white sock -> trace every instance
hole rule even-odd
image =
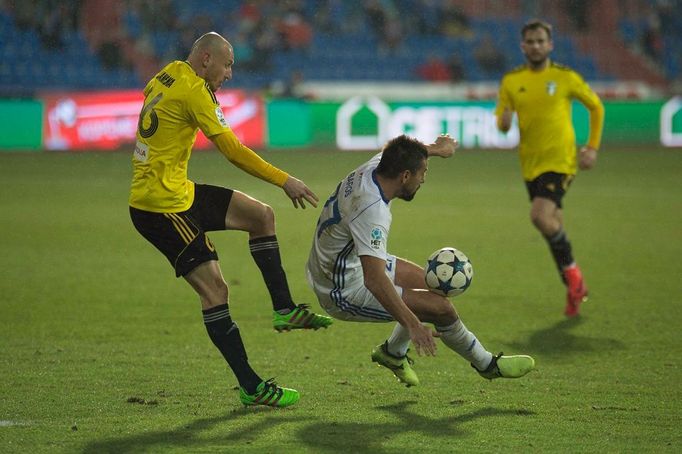
[[[443,342],[447,346],[471,363],[479,370],[485,370],[490,364],[493,355],[483,347],[474,334],[467,329],[459,318],[454,323],[448,326],[435,326],[436,330],[441,334],[440,338]]]
[[[391,335],[387,341],[387,349],[389,354],[399,357],[405,356],[409,347],[410,340],[409,331],[403,327],[400,323],[396,323],[396,325]]]

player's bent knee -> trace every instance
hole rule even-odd
[[[420,317],[421,321],[432,323],[438,326],[444,326],[454,323],[458,317],[457,313],[453,305],[447,298],[433,294],[426,305],[422,306],[423,312]]]
[[[275,220],[275,216],[274,211],[271,206],[267,205],[268,204],[263,204],[263,212],[262,221],[264,225],[270,225],[274,226]]]
[[[226,283],[222,277],[220,277],[215,279],[214,284],[215,293],[223,300],[227,300],[227,299],[229,292],[228,287]]]
[[[201,289],[200,296],[203,303],[211,307],[227,303],[229,294],[227,285],[222,277],[216,277],[209,281],[206,286]]]
[[[441,325],[454,323],[458,317],[457,313],[453,305],[448,299],[443,297],[435,307],[436,311],[434,315],[436,319],[434,323]]]
[[[531,212],[531,221],[538,230],[544,234],[546,234],[554,229],[554,225],[556,221],[550,217],[547,216],[542,213],[535,213]]]
[[[270,235],[274,234],[275,228],[275,218],[274,211],[268,204],[261,203],[256,216],[250,229],[249,229],[252,234],[259,235]]]

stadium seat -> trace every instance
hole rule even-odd
[[[361,2],[329,2],[328,23],[334,34],[315,29],[309,52],[277,49],[272,53],[270,70],[255,72],[235,66],[235,77],[230,85],[236,88],[261,88],[300,69],[306,80],[350,80],[417,81],[415,69],[432,53],[446,60],[453,53],[459,54],[468,80],[475,82],[502,75],[484,75],[473,56],[475,45],[481,37],[489,34],[498,48],[508,57],[507,69],[520,64],[523,60],[518,48],[520,27],[525,19],[514,15],[505,17],[474,14],[470,18],[472,34],[458,37],[444,36],[434,31],[432,16],[430,32],[415,32],[406,34],[399,48],[389,52],[382,49],[367,17],[363,15]],[[119,88],[139,87],[142,83],[136,75],[124,70],[105,71],[81,32],[68,32],[63,36],[65,44],[63,49],[52,51],[43,47],[35,31],[18,29],[10,12],[2,11],[0,15],[0,55],[3,67],[2,79],[5,86],[24,86],[32,84],[38,89],[44,82],[25,78],[30,69],[19,63],[23,55],[38,55],[40,61],[34,70],[48,75],[51,84],[65,88]],[[217,0],[210,2],[195,0],[172,0],[177,20],[186,26],[194,26],[199,15],[218,31],[237,30],[241,23],[239,10],[244,3],[238,0]],[[554,59],[583,73],[586,78],[612,79],[613,75],[598,73],[593,57],[577,52],[571,36],[561,34],[555,37]],[[177,30],[157,31],[149,35],[156,55],[160,60],[183,57],[174,54],[181,39],[181,26]],[[679,77],[682,38],[676,36],[665,41],[665,71],[669,78]],[[142,16],[129,10],[120,17],[129,38],[139,37],[144,31]],[[628,44],[636,42],[643,22],[639,19],[619,21],[618,32]],[[302,0],[302,11],[313,25],[319,18],[320,1]],[[268,8],[263,14],[272,14]],[[217,17],[214,11],[222,11]]]

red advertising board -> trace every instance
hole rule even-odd
[[[108,150],[134,143],[137,126],[138,116],[142,106],[143,98],[141,91],[103,91],[99,92],[54,92],[44,93],[41,97],[44,103],[44,147],[53,150]],[[262,98],[236,90],[223,90],[216,94],[230,127],[245,145],[255,148],[261,147],[264,143],[264,108]],[[210,143],[200,131],[197,137],[195,148],[206,148]]]

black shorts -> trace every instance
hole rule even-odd
[[[130,214],[132,222],[140,234],[164,254],[176,271],[176,277],[184,276],[202,263],[212,260],[218,260],[218,256],[213,245],[204,232],[226,230],[225,223],[227,210],[233,193],[231,189],[208,185],[196,184],[193,204],[187,211],[175,213],[158,213],[141,210],[130,207]]]
[[[555,202],[558,208],[562,208],[562,199],[574,179],[574,175],[564,174],[552,172],[547,172],[540,175],[532,181],[526,181],[526,185],[529,195],[531,201],[537,197],[547,198]]]

